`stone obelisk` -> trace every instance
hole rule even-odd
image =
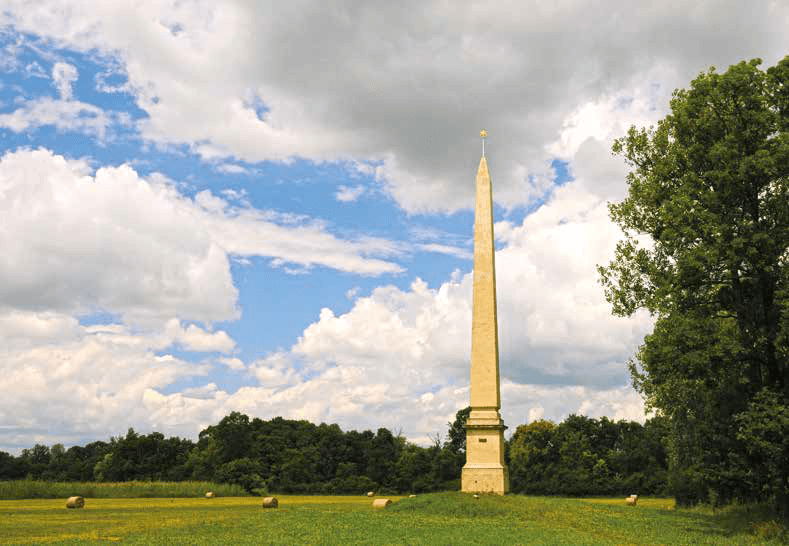
[[[466,463],[462,471],[461,488],[462,492],[479,492],[505,494],[509,488],[508,472],[504,462],[504,432],[506,428],[500,416],[500,385],[499,371],[493,226],[492,185],[484,149],[487,133],[484,129],[480,134],[483,140],[483,151],[476,177],[476,194],[474,238],[473,306],[470,397],[471,411],[466,424]]]

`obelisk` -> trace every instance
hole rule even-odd
[[[500,381],[499,376],[494,245],[493,228],[492,185],[484,148],[487,132],[483,129],[480,134],[483,144],[483,151],[476,177],[476,194],[474,240],[473,302],[470,398],[471,411],[466,424],[466,463],[462,470],[461,488],[462,492],[478,492],[504,494],[509,490],[508,472],[504,462],[504,432],[506,428],[500,416]]]

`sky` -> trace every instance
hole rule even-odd
[[[481,156],[479,130],[488,129],[487,152],[494,193],[502,416],[509,429],[542,418],[560,421],[570,414],[644,421],[644,403],[631,386],[627,365],[654,322],[645,311],[626,318],[612,316],[594,266],[609,263],[622,232],[608,217],[607,204],[625,198],[627,167],[610,146],[632,126],[651,126],[668,113],[672,90],[686,87],[698,73],[758,57],[769,67],[789,52],[789,4],[783,1],[541,2],[282,2],[191,0],[2,0],[0,9],[0,450],[16,453],[37,443],[79,445],[136,430],[191,438],[232,411],[266,419],[280,417],[338,424],[345,430],[388,428],[419,444],[444,437],[455,412],[469,404],[474,175]]]

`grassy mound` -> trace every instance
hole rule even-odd
[[[472,494],[457,492],[444,492],[419,495],[413,498],[405,498],[387,509],[392,512],[429,514],[442,516],[465,517],[494,517],[512,515],[519,507],[519,503],[513,501],[514,497],[495,495],[480,495],[476,500]]]

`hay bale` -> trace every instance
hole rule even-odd
[[[409,494],[409,498],[415,498],[416,496],[415,494],[411,494],[410,496]]]
[[[473,497],[475,499],[479,499],[479,495],[478,494],[474,494]]]
[[[379,509],[381,509],[385,508],[393,503],[390,499],[385,499],[381,498],[379,499],[375,499],[372,504],[373,508]]]
[[[277,508],[278,506],[278,499],[275,497],[266,497],[264,498],[263,499],[263,508]]]
[[[638,500],[638,495],[634,494],[633,494],[629,496],[631,497],[629,498],[633,498],[637,500],[636,501]]]
[[[636,506],[637,502],[637,497],[631,497],[633,496],[626,498],[626,502],[628,506]]]
[[[376,494],[372,491],[371,491],[367,493],[367,497],[374,497],[375,495]]]
[[[207,498],[215,498],[215,493],[211,491],[210,491],[205,494],[206,499]]]
[[[80,496],[72,496],[67,499],[66,507],[69,509],[76,509],[84,507],[84,498]]]

